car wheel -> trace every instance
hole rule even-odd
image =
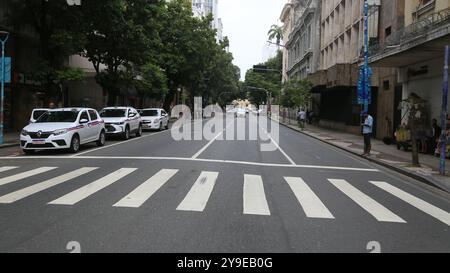
[[[139,127],[137,131],[135,136],[138,137],[142,136],[142,127],[140,124]]]
[[[97,142],[97,146],[101,147],[105,145],[106,140],[106,136],[104,131],[101,131],[99,138]]]
[[[77,153],[79,151],[80,147],[80,139],[78,135],[74,135],[72,138],[71,143],[69,150],[72,153]]]
[[[128,140],[130,137],[130,130],[128,126],[126,128],[123,136],[124,140]]]
[[[36,152],[33,150],[29,150],[23,149],[23,153],[27,155],[32,155]]]
[[[169,128],[169,122],[167,122],[165,128],[167,131]]]
[[[160,122],[159,129],[159,131],[162,131],[163,129],[163,124],[164,123]]]

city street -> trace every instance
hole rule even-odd
[[[31,156],[22,155],[18,147],[0,150],[0,252],[70,252],[69,242],[78,242],[82,252],[163,252],[215,253],[232,252],[238,253],[321,252],[370,252],[374,243],[379,246],[381,252],[450,252],[450,199],[448,194],[332,147],[280,125],[280,137],[275,151],[264,152],[260,150],[261,140],[187,140],[177,141],[172,138],[170,130],[158,132],[145,132],[143,136],[126,141],[110,140],[104,148],[89,144],[76,154],[61,152],[41,152]],[[247,117],[246,128],[252,125]],[[228,123],[223,130],[231,130]]]

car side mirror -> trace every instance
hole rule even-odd
[[[84,124],[88,123],[88,120],[86,119],[81,119],[80,122],[80,124]]]

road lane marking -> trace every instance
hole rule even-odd
[[[0,197],[0,203],[9,204],[25,198],[32,195],[45,190],[63,183],[90,172],[95,170],[99,168],[91,168],[87,167],[85,168],[81,168],[72,172],[65,174],[55,178],[51,179],[45,181],[25,188],[11,193]]]
[[[272,142],[277,148],[286,158],[291,164],[292,165],[296,165],[296,164],[292,159],[279,145],[272,137],[267,131],[266,129],[262,127],[262,128],[265,133],[270,139]]]
[[[216,140],[221,136],[223,135],[226,130],[231,126],[229,125],[234,125],[233,121],[232,123],[231,121],[224,129],[211,140],[203,147],[194,155],[190,158],[192,159],[196,159]]]
[[[381,172],[378,169],[342,167],[331,166],[309,165],[298,165],[286,164],[266,163],[257,162],[237,161],[227,160],[209,159],[203,159],[197,158],[197,159],[177,157],[140,157],[118,156],[83,156],[74,158],[61,156],[62,157],[42,156],[31,157],[34,159],[55,159],[59,160],[63,159],[70,160],[84,160],[88,159],[97,160],[137,160],[164,161],[162,160],[171,161],[184,161],[188,162],[209,163],[231,164],[240,165],[245,165],[267,167],[295,168],[310,169],[337,170],[346,171],[369,172]],[[0,157],[0,160],[16,160],[20,159],[22,160],[31,159],[27,157],[19,157],[15,158],[7,157]]]
[[[365,194],[350,184],[346,180],[338,179],[328,179],[332,184],[356,203],[379,221],[381,222],[385,222],[406,223],[406,221],[401,218],[370,197]]]
[[[76,158],[85,154],[86,154],[109,148],[120,145],[135,141],[156,135],[168,132],[172,131],[171,130],[180,128],[182,126],[176,126],[178,127],[174,127],[169,130],[166,130],[158,132],[153,133],[139,137],[132,138],[128,140],[124,141],[122,141],[109,145],[101,147],[83,152],[71,156],[72,158]],[[194,124],[198,122],[198,121],[194,122],[192,123]]]
[[[95,193],[109,186],[114,183],[133,172],[138,169],[134,168],[122,168],[100,179],[93,182],[70,193],[47,204],[62,205],[73,205],[81,201]]]
[[[429,215],[435,218],[449,226],[450,226],[450,213],[447,212],[427,202],[397,188],[385,182],[369,181],[374,185],[382,189],[400,199],[416,208]]]
[[[193,211],[200,212],[204,211],[204,210],[212,192],[219,174],[218,172],[202,172],[184,199],[179,205],[176,210],[185,211]]]
[[[114,205],[114,207],[121,207],[136,208],[140,207],[155,193],[175,175],[179,170],[173,169],[163,169],[149,179],[134,190]]]
[[[7,166],[5,167],[0,167],[0,173],[3,172],[4,172],[11,170],[16,169],[19,167]]]
[[[303,180],[303,179],[295,177],[286,177],[284,178],[289,185],[291,189],[294,193],[298,201],[302,207],[307,217],[312,218],[330,219],[334,219],[334,217],[330,211],[326,207],[319,198]]]
[[[4,185],[33,176],[40,174],[56,169],[58,167],[42,167],[40,168],[39,168],[21,173],[0,179],[0,186],[3,185]]]
[[[243,214],[260,215],[264,215],[269,216],[270,212],[268,204],[266,198],[263,183],[261,176],[255,175],[249,175],[245,174],[244,177],[243,200]]]

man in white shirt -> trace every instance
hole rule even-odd
[[[302,130],[305,128],[306,117],[306,113],[302,108],[298,113],[298,117],[299,125]]]
[[[364,123],[362,124],[363,128],[364,144],[364,151],[363,155],[370,155],[371,149],[371,139],[373,131],[373,126],[374,122],[373,118],[369,113],[365,112],[363,114],[364,119]]]

